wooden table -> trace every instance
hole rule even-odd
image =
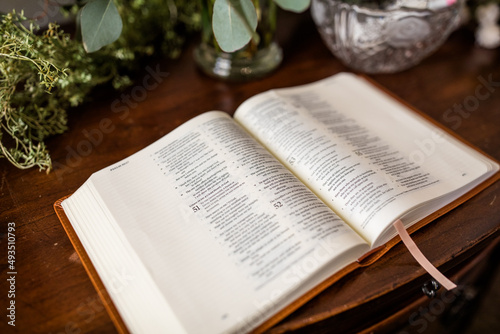
[[[69,131],[47,141],[55,168],[49,175],[35,169],[18,170],[2,159],[0,163],[1,179],[0,188],[1,270],[0,291],[2,303],[0,332],[41,333],[107,333],[115,330],[74,250],[56,216],[52,206],[57,199],[74,191],[94,172],[131,154],[151,143],[187,120],[207,110],[217,109],[232,113],[242,101],[259,92],[273,88],[297,85],[317,80],[349,69],[336,60],[322,43],[308,15],[286,16],[287,24],[282,24],[278,39],[284,50],[283,65],[269,77],[248,83],[232,84],[214,80],[203,75],[197,70],[191,56],[194,43],[189,46],[178,61],[164,60],[145,64],[136,86],[122,93],[108,91],[96,92],[94,100],[81,107],[70,111]],[[421,64],[402,73],[369,76],[374,80],[497,159],[500,159],[500,85],[487,87],[489,94],[484,100],[475,98],[485,79],[500,82],[500,50],[486,50],[475,47],[471,31],[463,29],[454,33],[443,47]],[[427,329],[438,322],[430,319],[436,314],[427,314],[426,323],[419,322],[412,312],[433,302],[423,297],[420,287],[429,278],[413,260],[404,247],[398,245],[373,266],[352,273],[308,303],[270,331],[277,332],[303,327],[304,332],[351,332],[369,328],[386,330],[402,325],[418,330],[425,324]],[[432,262],[461,283],[471,283],[471,273],[480,267],[499,234],[500,212],[500,186],[498,182],[468,202],[414,234],[414,239]],[[6,313],[7,281],[6,248],[8,223],[15,223],[16,232],[16,327],[7,326]],[[144,91],[143,80],[149,69],[169,74],[160,77],[158,86]],[[466,104],[467,110],[451,120],[448,110],[458,104]],[[127,99],[127,95],[144,93],[137,103]],[[99,133],[103,136],[96,135],[91,143],[85,134]],[[439,305],[434,303],[433,313]]]

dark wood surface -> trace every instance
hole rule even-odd
[[[197,70],[192,60],[193,42],[178,61],[162,60],[146,64],[135,86],[120,94],[104,89],[93,94],[95,100],[69,112],[69,132],[49,139],[48,143],[55,169],[48,175],[35,169],[19,170],[0,159],[0,246],[0,291],[1,309],[0,332],[39,333],[106,333],[114,331],[114,327],[55,214],[52,205],[58,199],[75,191],[92,173],[125,157],[146,146],[189,119],[207,110],[222,110],[232,114],[240,103],[254,94],[273,88],[298,85],[317,80],[349,69],[336,60],[322,43],[313,25],[306,15],[288,15],[280,25],[279,40],[284,50],[284,62],[277,71],[264,79],[238,84],[222,82],[206,77]],[[396,74],[374,75],[368,76],[495,158],[500,160],[500,51],[480,49],[474,45],[472,32],[461,28],[437,52],[412,69]],[[398,245],[374,265],[352,273],[308,303],[275,327],[272,331],[279,332],[305,326],[306,331],[326,329],[318,325],[306,326],[322,319],[330,319],[329,326],[339,332],[357,331],[372,325],[409,302],[422,297],[419,286],[428,278],[402,246]],[[500,186],[498,182],[471,200],[414,234],[414,239],[430,261],[452,276],[477,252],[488,245],[498,233],[500,222]],[[16,328],[8,326],[6,318],[8,269],[6,263],[7,225],[10,221],[16,224]],[[167,74],[156,87],[145,90],[143,79],[148,73],[147,67]],[[447,118],[449,108],[466,103],[469,110],[451,119]],[[499,82],[498,86],[480,87],[485,79]],[[476,99],[478,90],[488,96],[482,100]],[[140,101],[127,99],[133,93]]]

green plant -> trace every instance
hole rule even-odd
[[[27,29],[22,23],[27,20],[22,13],[12,12],[1,17],[0,34],[0,112],[0,158],[5,158],[19,168],[29,168],[37,165],[40,169],[50,169],[51,163],[50,157],[43,141],[50,135],[62,133],[66,128],[67,115],[65,110],[81,103],[92,86],[110,79],[106,76],[92,75],[85,69],[92,68],[92,60],[86,56],[80,44],[72,41],[69,35],[62,32],[57,25],[52,24],[41,34],[34,34],[38,29],[32,22]]]
[[[77,34],[76,38],[81,40],[87,53],[102,52],[107,52],[111,49],[116,51],[116,57],[121,60],[125,60],[130,64],[137,64],[138,57],[155,55],[164,55],[174,58],[180,55],[183,46],[187,37],[191,32],[199,30],[200,22],[200,16],[199,1],[186,0],[77,0],[75,4],[63,8],[66,13],[76,16]]]
[[[96,86],[109,83],[116,89],[120,89],[131,84],[130,74],[140,69],[144,59],[153,55],[175,57],[181,53],[184,42],[189,33],[198,29],[200,23],[198,5],[197,1],[183,0],[131,0],[122,0],[116,4],[116,9],[124,19],[120,35],[116,41],[101,47],[95,52],[87,53],[81,41],[64,32],[56,24],[51,24],[43,31],[24,17],[23,13],[12,12],[0,15],[0,158],[4,158],[17,167],[24,169],[37,166],[41,170],[49,171],[52,165],[49,153],[44,141],[47,137],[64,132],[67,128],[67,114],[69,110],[89,99],[92,91]],[[74,5],[63,8],[66,13],[76,13],[85,5],[92,2],[78,1]]]
[[[115,41],[120,37],[123,26],[122,20],[116,6],[112,0],[91,0],[82,7],[79,12],[78,21],[81,26],[81,34],[84,47],[87,52],[94,52],[100,49],[104,46],[110,44]]]
[[[259,0],[202,0],[209,1],[213,13],[212,20],[212,25],[215,38],[221,49],[226,52],[233,52],[242,48],[248,44],[252,39],[258,41],[259,37],[256,31],[259,13]],[[305,11],[309,6],[311,0],[264,0],[267,1],[273,1],[280,7],[285,10],[299,13]]]

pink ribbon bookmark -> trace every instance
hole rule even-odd
[[[438,282],[446,289],[449,290],[456,288],[457,286],[440,272],[422,253],[410,236],[403,225],[402,221],[398,218],[393,224],[397,231],[401,239],[411,254],[420,265],[423,268]]]

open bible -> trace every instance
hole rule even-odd
[[[76,192],[56,204],[56,210],[91,274],[97,274],[97,280],[109,295],[120,318],[121,329],[137,333],[230,333],[251,331],[282,317],[345,273],[362,257],[387,250],[384,246],[398,241],[392,222],[400,218],[406,228],[415,229],[462,202],[499,178],[499,164],[431,122],[362,78],[349,73],[341,73],[315,83],[265,92],[248,99],[237,109],[233,117],[221,111],[206,112],[192,119],[149,146],[117,163],[93,174]]]

